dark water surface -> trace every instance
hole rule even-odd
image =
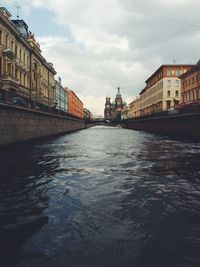
[[[35,267],[71,267],[86,266],[131,267],[200,266],[200,143],[181,140],[174,140],[167,137],[117,128],[103,127],[99,126],[57,138],[1,149],[0,154],[0,266]]]

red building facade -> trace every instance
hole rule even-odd
[[[67,89],[68,95],[68,112],[72,115],[78,117],[82,119],[84,118],[84,112],[83,103],[73,90],[71,90],[67,88],[66,91]]]
[[[194,67],[185,73],[180,76],[181,80],[181,104],[199,103],[200,101],[200,60]]]

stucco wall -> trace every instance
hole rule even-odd
[[[34,111],[30,110],[19,107],[15,107],[7,105],[0,104],[0,145],[4,145],[35,138],[46,136],[53,135],[66,132],[69,132],[85,128],[84,121],[67,118],[67,119],[60,116],[48,114],[49,113]]]

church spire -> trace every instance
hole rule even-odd
[[[119,98],[121,98],[120,89],[120,87],[117,87],[117,93],[116,97]]]

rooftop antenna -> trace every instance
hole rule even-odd
[[[173,63],[176,64],[176,60],[174,58]]]
[[[15,6],[17,10],[17,20],[19,20],[19,11],[21,8],[18,2],[16,6],[15,4]]]

